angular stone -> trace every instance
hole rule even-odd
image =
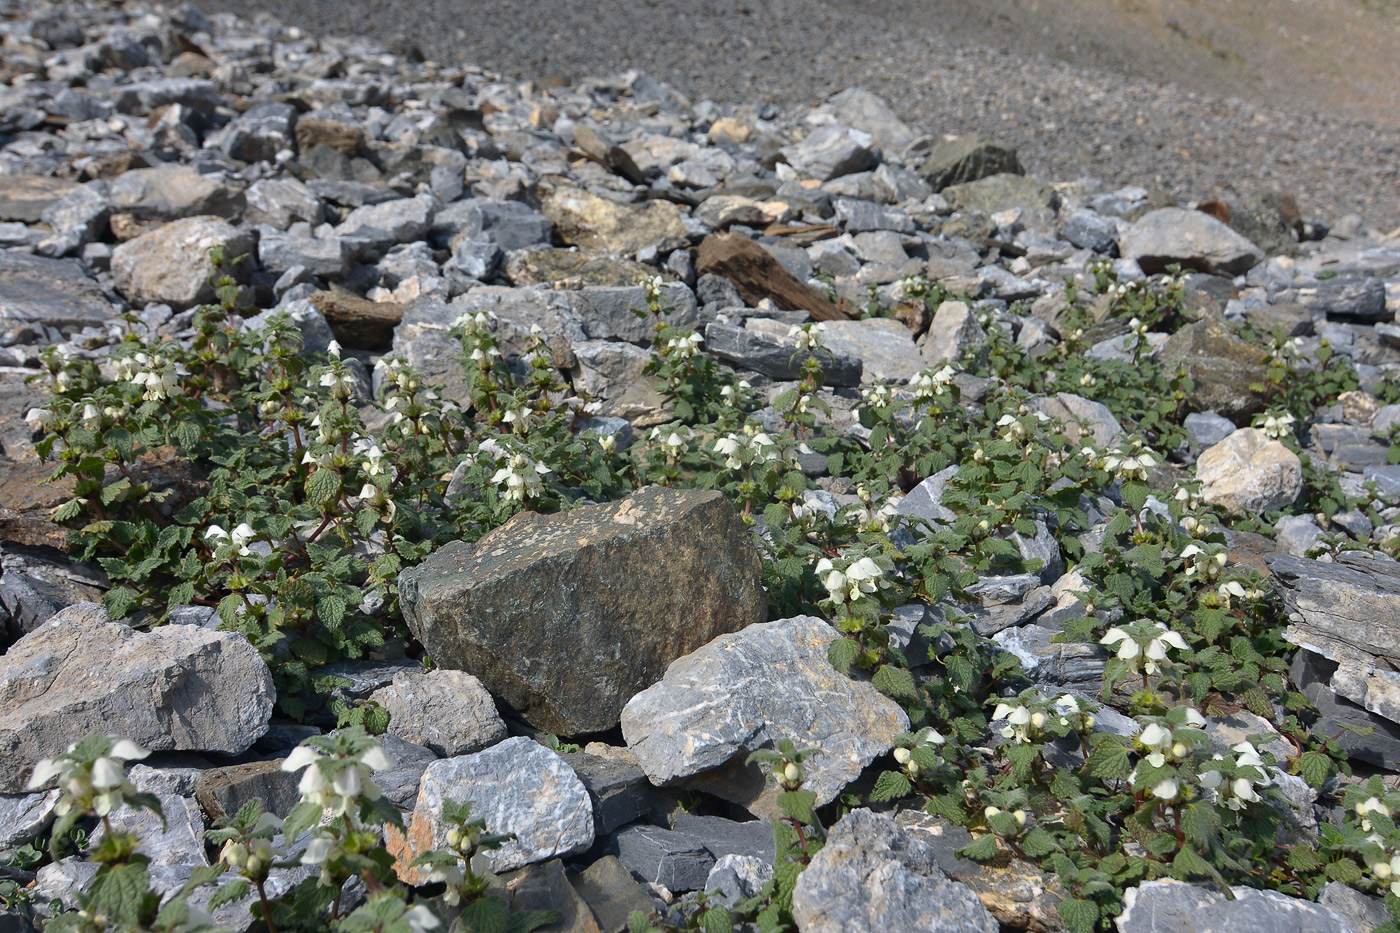
[[[1235,424],[1228,419],[1212,411],[1189,413],[1184,420],[1183,425],[1192,446],[1199,450],[1203,450],[1222,441],[1237,429]]]
[[[245,199],[244,220],[251,224],[265,224],[284,231],[295,222],[303,221],[314,226],[320,224],[324,217],[325,207],[322,199],[303,183],[295,178],[261,179],[246,190]]]
[[[852,933],[859,930],[917,930],[929,933],[996,933],[1001,928],[970,888],[949,878],[939,866],[934,847],[918,833],[903,829],[888,815],[861,809],[849,812],[831,828],[825,845],[799,877],[793,895],[793,915],[803,933]]]
[[[1302,467],[1299,457],[1279,441],[1271,439],[1254,428],[1243,428],[1232,433],[1222,441],[1203,452],[1197,460],[1196,473],[1201,483],[1201,493],[1205,501],[1222,505],[1233,511],[1251,514],[1285,507],[1293,503],[1302,490],[1303,482]]]
[[[783,310],[806,310],[815,320],[832,321],[849,317],[818,292],[791,274],[762,246],[737,233],[709,235],[700,244],[696,265],[697,275],[715,274],[729,279],[747,305],[756,306],[766,297]]]
[[[802,377],[801,365],[807,355],[793,342],[754,330],[717,323],[706,325],[704,348],[707,354],[778,380],[796,380]],[[826,384],[833,386],[852,386],[860,384],[863,370],[860,360],[834,353],[829,349],[820,348],[811,352],[821,365]]]
[[[324,316],[328,326],[344,346],[363,349],[381,349],[392,341],[395,329],[403,318],[404,306],[392,301],[372,301],[337,291],[322,291],[311,294],[308,300]]]
[[[244,192],[223,182],[219,177],[201,174],[188,166],[173,164],[152,168],[131,170],[120,175],[109,183],[108,198],[114,210],[129,215],[137,221],[162,223],[200,215],[218,216],[227,219],[237,219],[246,205]]]
[[[1394,317],[1393,311],[1387,308],[1385,283],[1380,279],[1362,276],[1339,277],[1321,281],[1297,289],[1296,302],[1310,312],[1320,312],[1329,316],[1374,323],[1391,321]]]
[[[672,891],[693,891],[703,887],[716,858],[697,838],[661,827],[648,825],[632,825],[615,833],[614,841],[618,858],[634,877],[651,884],[660,884]]]
[[[1288,640],[1339,663],[1376,664],[1375,658],[1385,659],[1379,666],[1391,667],[1400,661],[1400,625],[1396,622],[1394,608],[1400,597],[1400,563],[1360,552],[1343,552],[1336,562],[1323,562],[1279,554],[1268,559],[1269,568],[1285,600],[1291,623],[1285,634]]]
[[[1265,384],[1267,377],[1267,359],[1264,351],[1234,336],[1222,321],[1207,319],[1185,326],[1169,337],[1158,354],[1164,368],[1170,370],[1183,363],[1193,384],[1190,398],[1193,406],[1200,410],[1215,412],[1238,424],[1247,423],[1250,417],[1264,408],[1264,400],[1251,386]]]
[[[665,785],[728,765],[742,766],[747,753],[790,738],[798,748],[821,747],[820,759],[813,759],[806,787],[816,793],[819,804],[831,801],[876,756],[888,750],[894,737],[909,726],[904,710],[866,683],[841,675],[830,666],[826,648],[839,634],[819,618],[801,616],[759,625],[719,638],[671,665],[662,681],[633,697],[621,714],[623,735],[654,784]],[[744,766],[737,774],[717,775],[723,785],[712,789],[742,803],[759,816],[776,816],[776,807],[764,795],[763,777],[756,766]]]
[[[336,236],[351,240],[363,250],[383,251],[396,244],[421,240],[428,231],[433,215],[431,196],[405,198],[368,205],[354,209],[336,229]]]
[[[281,770],[281,758],[273,760],[261,761],[208,769],[201,772],[195,782],[194,796],[212,819],[235,816],[243,806],[255,798],[261,801],[262,810],[284,818],[301,799],[298,787],[299,775]]]
[[[1145,274],[1154,275],[1166,271],[1166,267],[1173,264],[1207,273],[1231,276],[1246,272],[1262,259],[1262,253],[1254,244],[1217,219],[1200,211],[1169,207],[1151,211],[1134,222],[1119,242],[1123,258],[1136,261]]]
[[[493,885],[496,891],[504,895],[512,914],[517,915],[529,911],[551,911],[558,915],[555,921],[542,928],[548,933],[603,933],[588,904],[572,885],[561,861],[553,859],[541,864],[529,865],[498,877]]]
[[[1335,912],[1345,920],[1349,928],[1357,933],[1370,933],[1392,920],[1383,898],[1373,895],[1368,895],[1340,882],[1333,881],[1326,884],[1318,898],[1318,904]]]
[[[644,278],[655,274],[654,268],[634,261],[591,252],[566,249],[541,248],[515,251],[507,255],[504,275],[513,286],[562,283],[580,287],[631,287]]]
[[[280,275],[297,267],[303,268],[310,274],[325,279],[337,279],[343,277],[349,269],[353,254],[353,246],[348,240],[337,237],[323,239],[279,233],[265,233],[259,238],[258,249],[259,262],[267,271]]]
[[[670,662],[721,635],[762,620],[766,611],[758,557],[736,512],[719,493],[651,487],[621,500],[551,515],[523,513],[474,544],[451,542],[399,577],[407,625],[440,666],[467,670],[537,727],[563,736],[612,728],[628,698],[660,677]]]
[[[927,331],[919,341],[919,345],[925,359],[932,365],[948,362],[957,363],[966,351],[986,341],[986,333],[967,304],[960,301],[944,301],[938,307]]]
[[[641,204],[626,204],[610,200],[580,189],[560,186],[543,198],[542,211],[549,218],[562,243],[616,254],[633,255],[643,248],[671,238],[684,238],[687,232],[678,208],[669,202],[652,200]]]
[[[625,748],[618,757],[605,757],[584,752],[573,753],[564,757],[566,761],[584,783],[594,807],[595,828],[601,836],[642,817],[657,803],[657,798],[645,774]]]
[[[0,720],[0,792],[22,791],[35,761],[57,754],[92,731],[118,733],[148,749],[205,751],[235,754],[244,751],[266,730],[274,699],[271,673],[244,635],[183,626],[166,626],[144,634],[108,620],[104,609],[91,603],[68,608],[16,643],[0,661],[0,693],[6,713]]]
[[[194,800],[183,796],[159,795],[163,817],[149,810],[137,810],[125,807],[114,811],[108,817],[115,832],[132,834],[138,839],[137,850],[150,859],[153,866],[201,866],[209,864],[204,847],[205,826],[199,804]],[[93,845],[99,844],[106,833],[100,826],[93,834]]]
[[[801,142],[785,147],[780,151],[787,162],[800,173],[825,181],[874,167],[879,158],[873,148],[873,139],[869,133],[843,126],[827,125],[817,127]]]
[[[112,255],[112,271],[115,288],[136,306],[157,302],[164,303],[179,311],[214,298],[214,290],[209,281],[210,263],[208,253],[215,247],[223,247],[229,261],[253,250],[254,240],[251,231],[235,228],[218,217],[200,216],[173,221],[117,246]]]
[[[115,319],[118,311],[83,264],[76,260],[53,259],[10,251],[0,251],[0,322],[8,326],[26,323],[47,325],[67,332],[90,326],[101,327]]]
[[[1089,210],[1078,210],[1069,214],[1062,223],[1060,233],[1063,238],[1079,248],[1088,249],[1100,254],[1110,254],[1116,252],[1118,235],[1117,226],[1111,219]]]
[[[392,684],[373,693],[370,698],[389,713],[389,731],[411,743],[424,746],[445,757],[457,756],[477,751],[506,738],[507,731],[489,693],[475,677],[458,670],[433,669],[395,675]]]
[[[37,838],[54,819],[54,810],[61,792],[56,788],[51,790],[36,793],[0,795],[0,850],[10,850]]]
[[[834,95],[808,115],[807,122],[824,123],[829,120],[839,125],[850,127],[870,135],[874,143],[887,154],[896,155],[902,153],[915,138],[915,132],[898,117],[886,101],[862,87],[850,87]]]
[[[898,514],[924,520],[929,523],[934,532],[938,531],[941,525],[949,525],[957,519],[956,513],[942,504],[941,499],[948,482],[956,475],[959,469],[957,465],[952,465],[924,479],[899,501],[895,508]]]
[[[55,257],[69,255],[85,245],[105,237],[109,232],[109,217],[111,209],[107,196],[108,183],[100,180],[76,187],[45,209],[40,219],[54,231],[42,240],[36,250],[42,255]]]
[[[444,799],[472,805],[472,818],[485,820],[488,833],[513,833],[515,838],[485,855],[493,871],[499,872],[584,851],[593,843],[595,835],[591,804],[584,786],[559,755],[527,737],[513,737],[479,753],[434,761],[424,772],[417,801],[404,833],[389,828],[386,840],[390,852],[398,858],[394,869],[407,884],[422,884],[426,877],[424,871],[409,866],[420,852],[445,847],[447,830],[440,817]]]
[[[903,383],[928,366],[915,344],[913,334],[904,324],[889,318],[873,318],[859,321],[827,321],[823,339],[824,344],[836,354],[860,360],[862,365],[861,380],[867,383],[879,381]]]
[[[600,927],[606,933],[621,933],[628,928],[628,920],[633,911],[651,915],[655,912],[655,904],[616,856],[609,855],[595,861],[580,873],[571,876],[570,880],[578,894],[589,904]]]
[[[1275,541],[1281,552],[1300,558],[1306,557],[1308,551],[1317,545],[1319,539],[1323,532],[1314,519],[1310,516],[1298,516],[1284,515],[1275,524]]]
[[[1351,927],[1337,914],[1325,907],[1273,891],[1236,886],[1230,889],[1230,897],[1210,886],[1164,880],[1144,883],[1124,893],[1124,911],[1114,920],[1118,933],[1195,933],[1206,930],[1216,933],[1257,933],[1263,929],[1283,933],[1352,933]]]
[[[639,317],[636,312],[647,308],[645,290],[640,286],[634,285],[626,288],[604,288],[588,287],[569,293],[570,304],[589,338],[595,340],[625,341],[650,348],[655,334],[652,316]],[[694,293],[682,283],[668,282],[661,286],[661,305],[672,310],[664,319],[667,324],[685,330],[694,329],[699,321]]]
[[[391,762],[391,768],[375,773],[373,777],[387,799],[404,809],[411,809],[417,799],[420,781],[427,766],[438,759],[437,755],[429,749],[408,742],[395,735],[386,733],[377,739],[382,749]]]
[[[1400,768],[1400,725],[1369,711],[1359,704],[1339,696],[1332,683],[1341,666],[1308,649],[1296,651],[1290,671],[1290,679],[1318,710],[1318,721],[1312,726],[1315,732],[1336,737],[1338,744],[1351,757],[1374,764],[1389,770]],[[1372,733],[1363,737],[1356,734],[1352,728],[1370,729]]]
[[[599,129],[591,124],[579,123],[573,127],[573,140],[576,147],[588,157],[613,172],[626,178],[634,184],[642,184],[645,180],[641,171],[631,156]]]
[[[956,211],[975,211],[990,215],[1017,208],[1029,209],[1042,208],[1058,210],[1060,199],[1054,188],[1041,180],[1016,173],[1002,173],[946,188],[941,192],[951,208]]]
[[[223,151],[231,158],[243,162],[275,162],[279,152],[286,151],[294,154],[295,146],[293,127],[297,118],[297,109],[288,103],[270,101],[255,105],[238,116],[226,129],[222,144]]]
[[[1119,422],[1106,405],[1070,393],[1060,392],[1053,396],[1035,399],[1032,403],[1033,408],[1050,417],[1059,419],[1065,423],[1065,434],[1069,443],[1077,445],[1088,442],[1101,450],[1114,446],[1125,434]]]
[[[937,193],[948,187],[974,181],[997,174],[1022,174],[1015,149],[986,141],[981,136],[971,135],[939,143],[929,150],[918,172]]]
[[[0,176],[0,220],[28,223],[38,222],[46,209],[77,186],[70,180],[31,175],[8,174]]]

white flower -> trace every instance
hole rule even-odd
[[[551,472],[549,467],[532,459],[523,453],[514,453],[509,456],[507,463],[496,471],[492,478],[492,483],[505,487],[501,497],[508,501],[524,501],[538,497],[543,491],[543,484],[540,478]]]
[[[1277,439],[1292,436],[1296,419],[1289,412],[1270,412],[1254,418],[1254,425],[1261,433],[1270,438]]]
[[[383,453],[377,445],[372,445],[366,455],[367,459],[362,464],[364,471],[371,476],[381,475],[385,473],[385,469],[383,463]]]
[[[436,928],[441,925],[441,921],[436,917],[428,907],[420,904],[409,908],[402,917],[414,933],[425,933]]]
[[[56,418],[51,410],[44,408],[31,408],[27,413],[24,420],[35,430],[42,429],[52,429],[56,422]]]
[[[336,359],[340,359],[342,350],[341,346],[337,340],[333,339],[327,344],[327,353]]]
[[[789,338],[796,338],[800,347],[809,350],[814,350],[823,346],[823,336],[827,329],[825,324],[819,322],[790,327],[788,334]]]
[[[1167,628],[1164,623],[1155,623],[1149,628],[1141,621],[1127,627],[1111,627],[1101,639],[1099,643],[1109,646],[1117,645],[1116,657],[1126,662],[1135,670],[1141,667],[1148,675],[1157,673],[1163,661],[1167,659],[1166,651],[1168,647],[1184,650],[1188,647],[1180,634]]]

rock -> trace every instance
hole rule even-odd
[[[869,133],[843,126],[827,125],[817,127],[801,142],[784,147],[781,152],[786,161],[800,173],[824,181],[872,168],[879,159],[873,147],[873,138]]]
[[[747,753],[788,738],[799,748],[822,748],[820,759],[813,759],[806,788],[816,792],[818,805],[832,800],[875,756],[887,751],[894,737],[909,726],[904,711],[869,685],[835,672],[827,658],[827,646],[839,636],[829,625],[814,617],[800,616],[748,628],[719,638],[671,665],[662,681],[634,696],[621,713],[622,732],[644,771],[659,786],[703,775],[706,790],[743,804],[758,816],[777,816],[776,806],[766,795],[758,767],[743,765]],[[727,766],[729,771],[702,775]]]
[[[898,117],[886,101],[862,87],[850,87],[832,96],[806,116],[807,122],[818,125],[831,123],[852,128],[870,135],[875,145],[886,153],[895,154],[903,152],[915,138],[915,132]]]
[[[587,903],[571,884],[561,860],[553,859],[541,864],[529,865],[499,877],[493,886],[504,895],[512,914],[518,915],[528,911],[548,910],[558,914],[558,919],[540,929],[562,933],[603,933]]]
[[[972,135],[941,142],[930,149],[918,171],[937,193],[950,186],[967,183],[998,174],[1020,174],[1022,170],[1014,149],[987,141],[980,136]]]
[[[1132,224],[1120,241],[1120,250],[1124,258],[1136,261],[1145,274],[1152,275],[1164,272],[1171,264],[1208,273],[1232,276],[1246,272],[1262,258],[1262,254],[1254,244],[1212,216],[1199,211],[1168,207],[1151,211]]]
[[[37,838],[52,822],[60,791],[56,788],[44,792],[0,795],[0,850],[10,850]]]
[[[740,900],[758,896],[773,876],[773,864],[756,857],[730,854],[718,859],[707,878],[704,889],[710,899],[708,903],[717,903],[732,909]]]
[[[403,198],[355,208],[336,229],[336,235],[357,244],[362,251],[383,251],[396,244],[421,240],[428,231],[433,213],[431,197]]]
[[[834,203],[837,221],[847,233],[858,235],[864,233],[878,231],[901,233],[914,233],[914,223],[905,212],[896,208],[879,205],[871,201],[848,198],[837,198]],[[885,257],[897,264],[904,263],[907,257],[897,237],[887,236],[878,241],[890,243],[892,256]],[[867,251],[864,257],[867,261],[874,261],[875,257]]]
[[[391,343],[396,328],[403,318],[404,306],[395,302],[377,302],[336,291],[322,291],[311,294],[308,300],[325,318],[327,324],[343,346],[360,349],[382,349]]]
[[[461,671],[436,669],[396,674],[391,685],[378,690],[369,697],[389,713],[389,731],[411,743],[424,746],[444,757],[452,757],[478,751],[507,737],[507,731],[490,695],[478,679]]]
[[[905,383],[927,365],[915,344],[913,334],[902,324],[890,318],[872,318],[858,321],[831,321],[826,324],[823,341],[827,348],[837,355],[859,360],[861,364],[861,381],[867,383],[881,381]]]
[[[592,910],[601,930],[607,933],[621,933],[628,928],[628,919],[633,912],[639,911],[647,915],[654,914],[655,907],[651,899],[616,856],[609,855],[599,859],[577,874],[570,877],[571,884]]]
[[[75,183],[69,180],[33,175],[6,174],[0,176],[0,220],[21,222],[31,224],[39,221],[45,210],[58,201],[76,187]]]
[[[1250,514],[1283,508],[1293,503],[1302,490],[1303,482],[1301,460],[1281,442],[1269,438],[1255,428],[1243,428],[1232,433],[1222,441],[1203,452],[1197,460],[1196,473],[1201,483],[1201,493],[1205,501],[1221,505],[1233,511]]]
[[[0,322],[9,327],[18,324],[41,324],[67,332],[90,326],[102,327],[117,318],[119,311],[106,297],[98,283],[83,264],[77,260],[53,259],[10,251],[0,251]]]
[[[180,310],[214,299],[214,288],[209,282],[209,250],[222,246],[229,261],[253,250],[254,240],[250,230],[236,228],[216,217],[198,216],[170,222],[116,247],[112,255],[112,271],[115,288],[136,306],[159,302]]]
[[[925,359],[932,365],[946,362],[957,363],[969,349],[975,348],[986,341],[987,335],[966,303],[959,301],[943,301],[935,313],[928,330],[920,340],[919,345]]]
[[[321,223],[324,217],[325,207],[320,197],[300,181],[294,178],[261,179],[246,190],[245,199],[244,220],[251,224],[264,224],[284,231],[294,223],[303,221],[315,226]]]
[[[453,204],[438,213],[434,220],[434,233],[449,225],[452,238],[483,239],[494,243],[507,252],[548,245],[550,241],[550,218],[520,202],[483,199],[474,199]],[[636,284],[634,279],[626,284]]]
[[[853,933],[872,930],[918,930],[933,933],[996,933],[1001,927],[969,888],[948,878],[940,868],[933,847],[918,834],[902,829],[891,816],[860,809],[849,812],[831,828],[825,845],[799,877],[793,895],[792,913],[803,933]]]
[[[708,354],[778,380],[796,380],[802,377],[801,366],[806,354],[793,342],[754,330],[717,323],[706,325],[704,349]],[[852,386],[860,384],[864,366],[859,360],[820,348],[811,352],[821,364],[825,383],[832,386]]]
[[[302,797],[298,788],[299,776],[282,770],[280,759],[211,768],[200,772],[195,782],[194,796],[212,820],[236,816],[243,806],[255,798],[261,801],[262,810],[285,818]]]
[[[288,157],[295,155],[295,141],[293,129],[298,114],[296,108],[290,104],[278,102],[264,102],[251,107],[238,116],[224,131],[222,149],[231,158],[245,163],[276,162],[283,152]]]
[[[595,829],[601,835],[607,834],[618,828],[636,820],[651,810],[658,800],[645,774],[626,749],[618,749],[618,757],[605,757],[584,751],[567,755],[565,759],[586,787],[594,808]]]
[[[1060,203],[1059,196],[1051,186],[1040,180],[1016,173],[1001,173],[945,188],[942,193],[949,206],[956,211],[977,211],[990,215],[1017,208],[1027,209],[1042,208],[1058,210]]]
[[[199,804],[194,800],[183,796],[159,795],[162,816],[148,810],[137,810],[125,807],[113,811],[108,817],[114,832],[134,835],[138,842],[137,851],[149,858],[152,867],[203,866],[209,864],[204,847],[205,826]],[[105,836],[105,829],[100,826],[93,833],[91,843],[98,846]]]
[[[1035,399],[1031,404],[1034,409],[1050,417],[1059,419],[1065,423],[1065,436],[1070,444],[1078,445],[1089,443],[1102,451],[1112,447],[1126,436],[1119,422],[1106,405],[1067,392],[1059,392],[1055,396]]]
[[[848,316],[814,289],[799,280],[789,272],[763,247],[736,232],[707,236],[700,244],[696,264],[697,275],[715,274],[730,279],[747,306],[757,306],[765,297],[782,309],[807,311],[815,320],[828,321],[844,319]]]
[[[626,341],[649,349],[655,336],[654,322],[650,314],[640,318],[636,311],[645,311],[647,307],[645,290],[641,286],[634,285],[624,288],[608,288],[588,287],[569,293],[570,306],[580,321],[587,336],[593,340]],[[694,329],[699,322],[695,297],[689,288],[680,283],[670,282],[663,284],[660,291],[662,306],[672,310],[665,318],[667,324],[685,330]]]
[[[119,113],[142,115],[173,104],[178,104],[204,115],[211,115],[224,101],[216,86],[211,81],[188,78],[159,78],[153,80],[136,82],[121,88],[116,96],[115,107]]]
[[[1382,898],[1365,894],[1343,883],[1332,881],[1325,884],[1317,901],[1318,905],[1329,909],[1343,918],[1349,930],[1359,933],[1372,933],[1377,928],[1392,920]]]
[[[1098,254],[1110,255],[1117,252],[1118,229],[1116,224],[1110,219],[1092,211],[1082,209],[1071,212],[1061,224],[1060,233],[1061,237],[1080,249],[1088,249]]]
[[[641,204],[624,204],[604,198],[578,188],[557,187],[543,199],[541,210],[550,220],[560,240],[565,244],[630,256],[644,248],[672,238],[684,238],[687,232],[678,208],[669,202],[652,200]]]
[[[632,287],[642,279],[656,273],[652,267],[632,261],[595,253],[564,249],[525,249],[508,253],[505,264],[505,277],[512,285],[521,286],[540,284],[566,283],[582,287]]]
[[[1235,423],[1213,411],[1191,412],[1184,419],[1183,426],[1192,447],[1198,450],[1203,450],[1221,442],[1236,429]]]
[[[1400,769],[1400,725],[1369,711],[1356,703],[1338,696],[1332,684],[1333,677],[1340,669],[1339,665],[1309,650],[1296,651],[1289,678],[1309,700],[1318,712],[1318,718],[1312,727],[1315,733],[1336,737],[1337,744],[1351,757],[1391,770]],[[1357,735],[1353,729],[1371,730],[1364,738]],[[1342,684],[1355,683],[1354,677],[1346,677]]]
[[[585,123],[577,123],[573,129],[573,139],[575,146],[589,158],[613,172],[626,178],[634,184],[643,184],[645,179],[641,171],[630,155],[595,126]]]
[[[538,728],[564,736],[612,728],[627,699],[659,678],[670,662],[721,635],[762,620],[765,612],[758,557],[736,512],[719,493],[651,487],[618,502],[587,506],[557,515],[522,514],[474,544],[451,542],[399,577],[407,625],[440,666],[467,670]]]
[[[214,632],[188,626],[167,626],[144,634],[108,620],[101,606],[83,603],[65,610],[16,643],[0,661],[0,691],[7,713],[0,720],[0,752],[7,767],[0,774],[0,793],[22,790],[36,760],[57,754],[92,731],[119,734],[150,750],[187,750],[237,754],[248,748],[267,728],[274,697],[271,674],[256,651],[241,634]]]
[[[280,275],[299,267],[311,275],[326,279],[341,279],[349,269],[354,252],[351,242],[345,239],[334,237],[324,239],[280,233],[264,233],[258,240],[258,255],[260,264],[269,272]]]
[[[199,173],[189,166],[174,164],[125,172],[111,181],[108,187],[108,200],[115,211],[130,215],[135,221],[163,223],[201,215],[215,216],[235,221],[244,210],[245,196],[243,192],[221,181],[219,177]]]
[[[44,210],[41,219],[54,232],[40,241],[37,251],[42,255],[55,257],[69,255],[85,245],[108,235],[111,209],[107,196],[108,186],[105,181],[94,181],[71,190]]]
[[[1267,375],[1267,357],[1264,351],[1234,336],[1223,322],[1207,319],[1183,327],[1169,338],[1158,353],[1164,368],[1169,369],[1182,363],[1194,385],[1189,399],[1198,410],[1213,411],[1238,424],[1247,424],[1251,416],[1264,408],[1264,400],[1251,386],[1266,384]]]
[[[649,884],[659,884],[672,891],[693,891],[703,888],[716,859],[698,839],[660,827],[647,825],[633,825],[620,830],[614,837],[618,858],[633,877]]]
[[[1312,517],[1284,515],[1275,524],[1275,540],[1280,550],[1295,557],[1302,558],[1307,556],[1307,552],[1318,544],[1319,539],[1323,532]]]
[[[472,802],[472,818],[485,820],[488,833],[513,833],[515,838],[485,855],[493,871],[499,872],[585,851],[595,839],[592,808],[583,785],[559,755],[528,738],[513,737],[475,754],[438,760],[429,765],[423,775],[416,805],[403,833],[389,828],[386,840],[390,852],[398,859],[394,869],[407,884],[423,884],[424,872],[409,865],[420,852],[446,846],[446,829],[441,818],[442,801]]]
[[[1392,321],[1395,312],[1387,308],[1385,284],[1380,279],[1366,276],[1340,276],[1335,278],[1300,287],[1296,291],[1296,302],[1311,313],[1324,313],[1330,318],[1341,318],[1373,323]]]
[[[1197,933],[1208,930],[1212,933],[1255,933],[1261,929],[1279,933],[1351,933],[1351,929],[1339,915],[1325,907],[1272,891],[1235,886],[1230,889],[1231,898],[1211,887],[1165,880],[1146,882],[1125,892],[1123,913],[1114,920],[1118,933]]]
[[[939,530],[940,525],[950,525],[956,520],[957,514],[942,504],[941,499],[947,484],[958,472],[958,465],[952,465],[924,479],[899,501],[896,506],[896,512],[901,515],[917,518],[929,522],[934,531]]]
[[[1284,337],[1294,337],[1311,335],[1314,331],[1312,313],[1298,303],[1286,303],[1268,304],[1248,311],[1248,319],[1266,333],[1272,334],[1276,330],[1281,331]]]

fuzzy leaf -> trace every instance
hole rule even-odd
[[[1035,827],[1028,832],[1020,844],[1021,849],[1029,856],[1038,859],[1058,850],[1054,837],[1046,830],[1040,827]]]
[[[211,895],[208,904],[208,910],[213,911],[226,904],[235,902],[247,896],[251,890],[249,883],[242,879],[238,879],[222,886]]]
[[[848,673],[851,667],[861,651],[859,643],[850,637],[837,639],[828,645],[828,658],[833,668],[844,674]]]
[[[1097,928],[1100,912],[1098,905],[1092,901],[1077,899],[1067,899],[1058,904],[1058,912],[1061,920],[1069,933],[1093,933]]]
[[[897,699],[915,699],[918,695],[917,689],[912,674],[907,670],[891,664],[884,664],[875,673],[872,678],[872,684],[885,695]]]
[[[1126,777],[1132,769],[1127,750],[1115,736],[1102,734],[1094,746],[1085,765],[1089,774],[1103,779],[1116,779]]]
[[[886,771],[881,773],[870,793],[870,800],[874,802],[884,802],[901,798],[908,794],[912,788],[910,781],[902,772],[894,771]]]
[[[988,833],[977,838],[967,846],[954,853],[976,861],[985,861],[995,858],[998,852],[997,838],[994,834]]]

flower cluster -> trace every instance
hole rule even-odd
[[[854,602],[864,596],[876,593],[884,573],[883,569],[869,556],[864,556],[841,567],[828,558],[819,559],[815,569],[829,595],[829,600],[838,607]]]
[[[1101,639],[1100,643],[1110,647],[1116,646],[1115,657],[1127,665],[1132,672],[1141,671],[1148,675],[1156,674],[1168,660],[1167,648],[1185,651],[1188,647],[1181,634],[1171,630],[1163,623],[1146,620],[1138,620],[1127,625],[1111,627]]]
[[[1138,440],[1125,447],[1121,446],[1113,448],[1104,458],[1102,462],[1103,469],[1115,475],[1120,481],[1146,481],[1150,469],[1160,462],[1156,454],[1143,446]]]
[[[372,772],[389,769],[393,765],[377,743],[370,742],[358,751],[339,747],[329,750],[306,744],[297,747],[282,763],[281,770],[290,773],[304,771],[297,787],[304,798],[329,811],[335,816],[343,816],[362,799],[377,800],[382,793],[372,778]],[[313,850],[309,848],[303,862],[310,864],[320,860],[313,857]]]
[[[1201,785],[1214,793],[1217,801],[1232,810],[1239,811],[1248,804],[1258,802],[1262,799],[1256,788],[1266,787],[1271,783],[1260,755],[1252,743],[1246,741],[1234,745],[1231,750],[1235,753],[1232,772],[1228,777],[1223,770],[1219,768],[1203,771],[1200,775]],[[1218,754],[1212,757],[1214,761],[1225,761],[1225,756]]]
[[[1269,411],[1254,418],[1252,426],[1268,437],[1277,440],[1293,436],[1296,419],[1292,414],[1286,411]]]
[[[115,363],[119,379],[144,387],[142,398],[146,401],[159,401],[179,393],[181,378],[190,375],[189,371],[160,355],[139,352],[119,358]]]
[[[788,338],[795,338],[799,346],[804,350],[811,351],[824,346],[823,339],[827,328],[825,324],[820,322],[792,326],[788,333]]]
[[[1183,562],[1184,573],[1187,578],[1199,578],[1203,580],[1213,580],[1218,577],[1228,562],[1228,552],[1224,546],[1216,544],[1208,544],[1202,545],[1193,543],[1185,547],[1180,554]]]
[[[504,463],[492,474],[491,482],[502,488],[501,497],[506,501],[525,502],[538,498],[544,491],[542,478],[550,473],[551,469],[545,464],[535,460],[523,452],[515,451],[507,454],[504,458]]]
[[[908,386],[918,401],[926,402],[951,393],[950,385],[957,372],[950,366],[946,365],[937,369],[930,367],[920,371],[909,379]]]
[[[210,526],[205,533],[204,539],[217,549],[228,548],[227,552],[241,556],[249,556],[251,552],[247,545],[256,537],[256,532],[247,522],[238,524],[231,532],[216,524]]]
[[[89,813],[102,817],[130,801],[137,792],[126,776],[123,762],[147,758],[149,752],[129,740],[92,735],[70,746],[64,754],[38,761],[28,784],[29,790],[39,790],[56,778],[61,796],[54,810],[60,817],[72,812]]]
[[[677,360],[685,360],[695,356],[700,352],[700,346],[704,341],[703,336],[694,331],[670,338],[665,343],[665,354]]]

